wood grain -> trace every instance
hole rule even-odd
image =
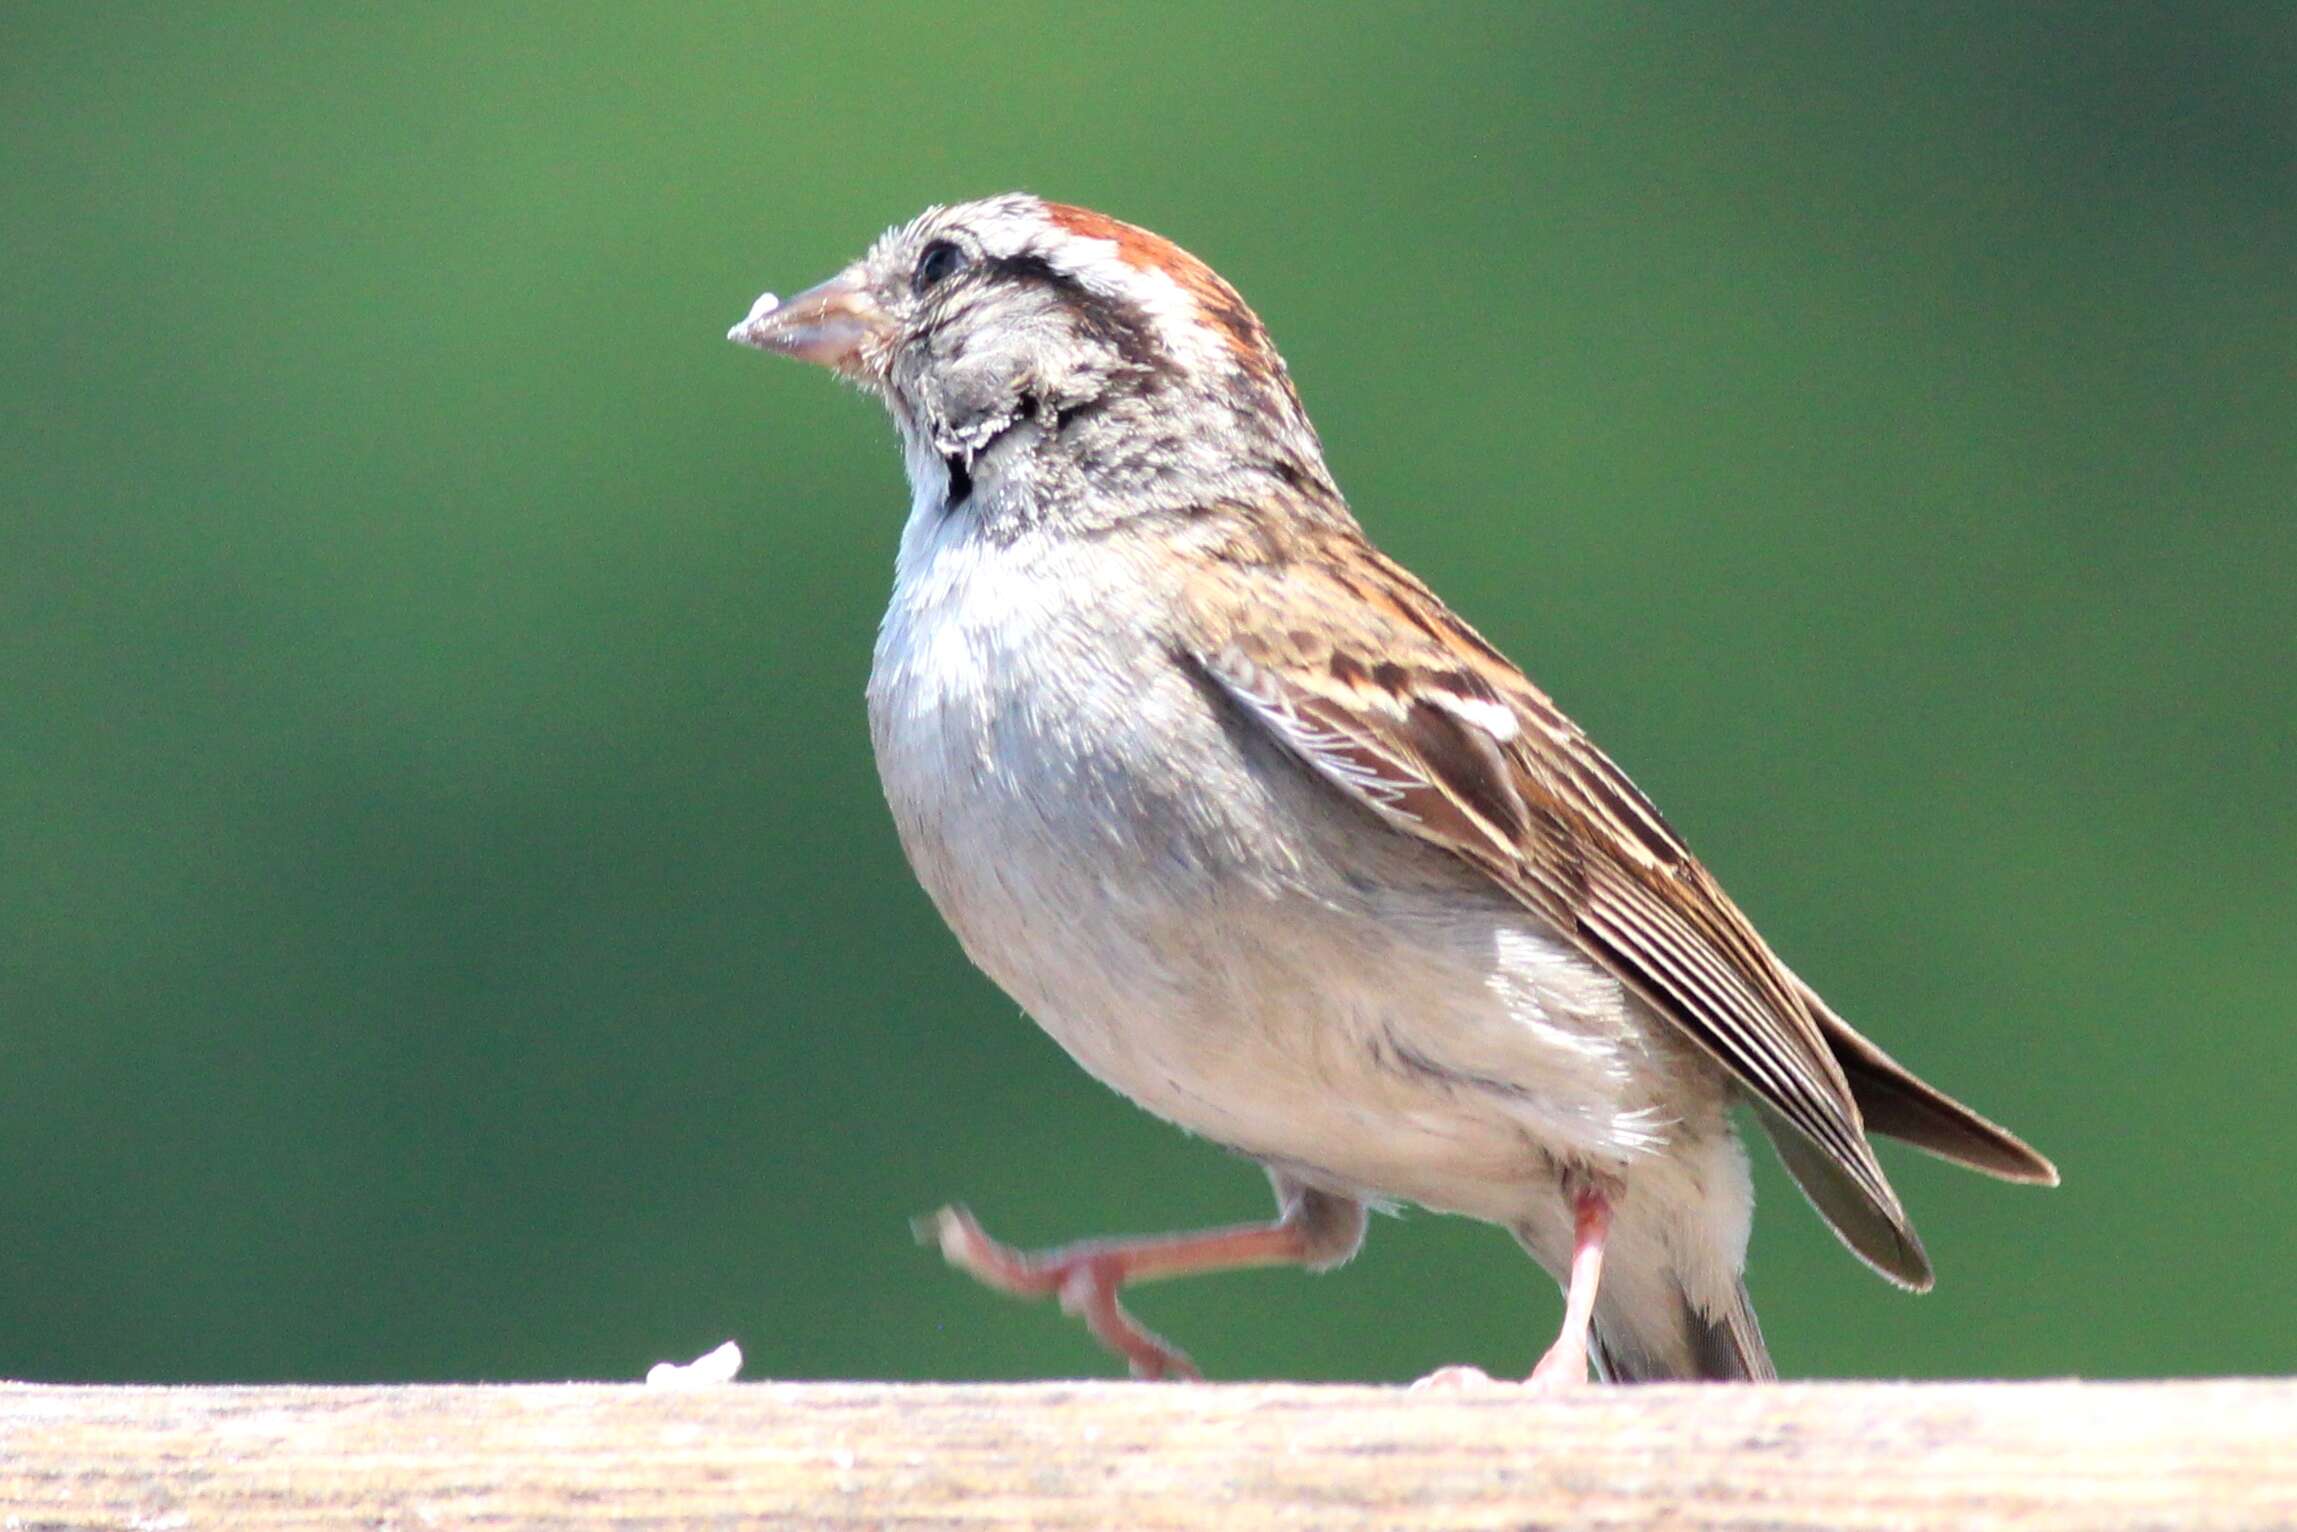
[[[188,1529],[537,1527],[1178,1528],[2248,1528],[2297,1526],[2297,1382],[2283,1381],[1593,1388],[1562,1398],[1505,1393],[1414,1395],[1396,1389],[1312,1386],[748,1384],[681,1392],[612,1385],[130,1388],[0,1385],[0,1528]]]

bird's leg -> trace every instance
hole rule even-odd
[[[1535,1366],[1527,1382],[1543,1389],[1575,1386],[1586,1382],[1588,1367],[1588,1333],[1601,1276],[1604,1248],[1611,1220],[1611,1205],[1604,1193],[1591,1187],[1582,1189],[1574,1196],[1574,1242],[1563,1324],[1559,1336]]]
[[[1080,1316],[1103,1346],[1126,1358],[1135,1377],[1196,1379],[1201,1376],[1185,1354],[1138,1324],[1117,1301],[1118,1290],[1131,1283],[1207,1272],[1287,1264],[1317,1268],[1337,1264],[1353,1252],[1364,1234],[1363,1206],[1336,1195],[1290,1186],[1279,1176],[1278,1189],[1284,1210],[1275,1221],[1171,1235],[1084,1241],[1047,1251],[1021,1252],[988,1237],[966,1209],[948,1206],[915,1223],[920,1240],[937,1246],[948,1261],[991,1287],[1020,1296],[1056,1296],[1065,1311]]]
[[[1545,1391],[1579,1386],[1587,1380],[1589,1327],[1600,1280],[1604,1249],[1612,1213],[1611,1201],[1603,1192],[1589,1185],[1573,1193],[1574,1239],[1567,1287],[1565,1316],[1559,1336],[1534,1367],[1524,1386]],[[1449,1392],[1501,1386],[1478,1367],[1448,1366],[1414,1382],[1413,1391]]]

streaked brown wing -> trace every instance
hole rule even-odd
[[[1185,657],[1245,715],[1269,731],[1308,767],[1394,827],[1440,846],[1478,867],[1690,1035],[1737,1078],[1778,1140],[1787,1166],[1854,1250],[1897,1280],[1925,1287],[1930,1269],[1865,1137],[1849,1085],[1795,984],[1748,922],[1637,788],[1549,700],[1410,575],[1358,541],[1345,557],[1233,568],[1195,588],[1205,651]],[[1252,617],[1273,607],[1289,617],[1282,633]]]

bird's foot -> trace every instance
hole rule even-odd
[[[1519,1383],[1496,1379],[1473,1365],[1445,1366],[1410,1384],[1410,1392],[1438,1394],[1469,1394],[1501,1390],[1543,1394],[1569,1392],[1586,1384],[1586,1359],[1583,1353],[1575,1357],[1561,1355],[1565,1348],[1560,1343],[1540,1359],[1530,1376]]]
[[[1414,1393],[1455,1394],[1479,1392],[1513,1386],[1504,1384],[1474,1365],[1452,1365],[1441,1368],[1409,1384],[1409,1391]]]
[[[1064,1311],[1082,1318],[1097,1341],[1126,1360],[1135,1378],[1197,1380],[1202,1376],[1186,1354],[1137,1323],[1116,1299],[1129,1272],[1128,1247],[1122,1242],[1088,1243],[1042,1252],[1019,1251],[989,1237],[965,1208],[945,1207],[913,1224],[920,1241],[938,1247],[945,1259],[989,1287],[1021,1297],[1055,1296]]]
[[[1541,1392],[1565,1392],[1586,1386],[1588,1382],[1588,1358],[1583,1333],[1568,1333],[1557,1340],[1541,1358],[1525,1382],[1525,1387]]]

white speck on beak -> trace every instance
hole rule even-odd
[[[753,304],[745,318],[729,330],[726,339],[739,343],[745,342],[745,332],[762,319],[776,311],[780,306],[780,299],[770,291],[761,294]]]

